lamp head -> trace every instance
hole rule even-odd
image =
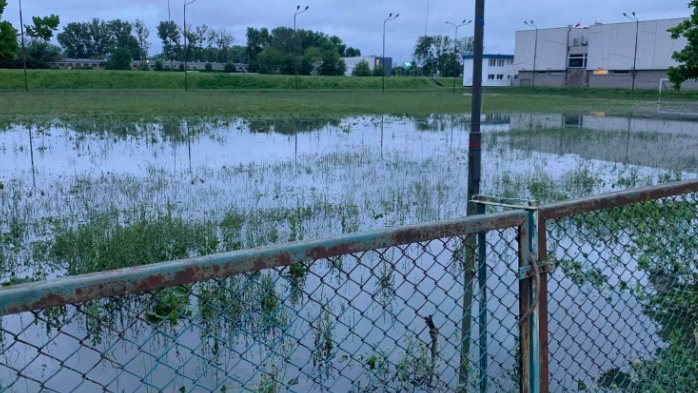
[[[297,10],[300,10],[300,7],[302,6],[298,5],[297,6]]]
[[[307,5],[304,10],[307,11],[309,9],[309,5]]]

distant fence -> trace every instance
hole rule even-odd
[[[497,213],[243,251],[0,288],[0,392],[280,392],[343,391],[347,392],[402,391],[507,392],[590,391],[694,391],[698,344],[698,180],[619,192],[541,206],[516,200],[479,197],[478,202],[512,210]]]

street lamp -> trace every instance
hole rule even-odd
[[[632,81],[632,91],[636,90],[635,89],[636,73],[636,66],[637,54],[638,44],[639,24],[639,20],[637,17],[635,12],[631,12],[631,14],[623,13],[625,17],[636,22],[636,32],[635,37],[634,56],[633,64]]]
[[[383,29],[383,37],[381,65],[383,69],[382,82],[382,91],[384,94],[385,88],[385,78],[386,74],[385,57],[385,46],[386,26],[387,22],[393,20],[397,19],[399,17],[399,13],[396,14],[390,13],[388,17],[384,20]]]
[[[470,20],[463,20],[460,24],[456,24],[452,22],[448,21],[444,23],[454,26],[455,30],[454,39],[454,56],[458,62],[458,69],[456,73],[454,73],[453,80],[453,94],[457,93],[456,92],[456,78],[459,73],[460,69],[461,62],[458,58],[458,52],[457,48],[458,42],[458,30],[459,28],[469,24],[473,21]]]
[[[538,27],[532,20],[530,21],[524,21],[524,24],[535,29],[534,53],[533,67],[533,71],[532,82],[531,87],[535,88],[536,65],[537,59],[537,52],[538,32],[539,28]]]
[[[26,52],[25,37],[24,32],[23,17],[22,8],[22,4],[21,0],[19,2],[20,29],[21,33],[21,41],[23,57],[24,79],[25,92],[28,92],[28,80],[27,73]]]
[[[309,10],[309,5],[306,5],[302,11],[300,5],[297,5],[296,11],[294,13],[294,41],[296,56],[294,67],[294,74],[295,72],[294,81],[294,87],[297,91],[298,87],[298,55],[297,26],[297,16]]]
[[[183,30],[185,49],[184,63],[185,85],[185,91],[188,91],[188,69],[187,65],[189,52],[188,47],[187,37],[186,22],[186,6],[193,4],[196,0],[185,0],[183,4],[184,4],[183,9],[184,9],[183,14]]]

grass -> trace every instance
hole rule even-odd
[[[0,116],[7,118],[34,116],[63,118],[70,117],[102,119],[115,117],[140,120],[159,117],[224,116],[256,117],[265,116],[335,116],[369,114],[380,114],[424,116],[436,113],[466,113],[470,111],[471,101],[468,95],[451,93],[449,89],[389,90],[383,95],[379,90],[322,90],[304,91],[282,90],[197,90],[186,92],[179,90],[38,90],[27,93],[9,90],[0,91]],[[614,99],[579,97],[548,95],[527,95],[515,94],[485,95],[483,109],[488,112],[515,111],[545,111],[552,112],[597,110],[627,112],[643,104],[631,99]],[[654,103],[647,101],[648,106]]]
[[[93,70],[29,70],[29,89],[184,89],[184,74],[180,72],[144,72]],[[295,76],[286,75],[237,74],[190,72],[188,76],[188,84],[190,89],[295,89]],[[381,89],[382,78],[374,77],[351,78],[340,76],[298,76],[298,89]],[[437,86],[429,78],[413,77],[404,78],[387,78],[386,83],[387,88],[400,89],[431,89]],[[0,89],[24,89],[23,70],[0,70]]]

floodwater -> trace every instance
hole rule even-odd
[[[125,255],[94,242],[109,240],[115,229],[164,217],[181,219],[182,227],[200,225],[209,237],[222,237],[224,218],[239,217],[232,241],[217,241],[203,248],[197,243],[176,255],[190,256],[462,216],[466,209],[468,117],[463,115],[435,115],[421,118],[376,116],[317,119],[170,119],[152,123],[62,121],[6,125],[0,133],[0,184],[1,282],[10,283],[91,272],[90,259],[125,261],[137,266],[141,254]],[[24,314],[2,318],[4,360],[0,360],[0,389],[11,385],[8,391],[90,391],[107,386],[106,391],[262,391],[453,391],[458,383],[459,319],[465,281],[459,260],[460,238],[433,242],[328,261],[316,261],[300,279],[287,269],[189,288],[177,299],[187,298],[179,320],[152,328],[152,311],[164,299],[157,294],[116,305],[104,302],[94,308],[112,314],[104,331],[96,330],[87,306],[67,308],[57,315]],[[550,201],[697,176],[698,120],[659,112],[642,115],[512,113],[483,116],[483,194]],[[516,391],[517,300],[515,230],[487,234],[490,250],[487,283],[489,391]],[[591,306],[609,319],[626,321],[644,343],[656,341],[656,327],[633,297],[621,299],[626,311],[613,306],[620,298],[594,297]],[[199,319],[209,292],[242,298],[239,314],[208,325]],[[603,372],[591,353],[577,354],[574,363],[563,365],[567,374],[580,373],[585,366]],[[469,385],[477,388],[478,324],[472,326]],[[80,236],[68,251],[58,248],[78,228],[107,234],[80,244]],[[438,357],[430,364],[430,331],[423,318],[430,314],[439,328]],[[555,285],[574,295],[588,290],[558,273]],[[574,311],[550,326],[553,333],[564,337],[575,318]],[[553,390],[577,389],[577,381],[553,376]],[[633,352],[630,356],[647,356],[654,348],[651,344]],[[630,331],[615,331],[600,344],[609,343]],[[552,307],[574,307],[576,303],[562,299]],[[594,334],[586,334],[579,345],[590,347]],[[566,345],[553,337],[551,351]],[[107,215],[116,221],[106,225],[98,219]],[[81,255],[81,246],[101,250]],[[476,297],[472,310],[476,321],[479,301]],[[259,306],[259,297],[277,299]],[[217,315],[225,314],[230,306],[216,308]],[[56,359],[70,354],[62,365]],[[273,317],[262,311],[271,306]],[[231,327],[231,320],[245,321]]]

